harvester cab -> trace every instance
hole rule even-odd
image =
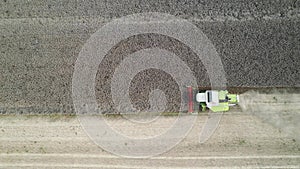
[[[188,105],[189,109],[189,112],[193,113],[197,111],[204,111],[207,109],[209,109],[214,112],[221,112],[228,111],[230,106],[233,106],[238,104],[239,100],[239,96],[236,94],[229,94],[227,90],[200,90],[195,90],[191,87],[188,87],[188,91],[189,101]]]

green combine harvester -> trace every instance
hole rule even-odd
[[[188,96],[189,100],[188,105],[188,112],[193,113],[194,113],[198,111],[204,111],[207,109],[209,109],[214,112],[221,112],[228,111],[230,106],[233,106],[238,104],[239,100],[239,96],[236,94],[231,94],[226,90],[194,90],[192,87],[188,87]]]

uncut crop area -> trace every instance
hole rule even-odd
[[[117,2],[97,1],[85,2],[77,1],[73,3],[66,1],[43,2],[36,1],[1,1],[0,20],[0,60],[0,74],[1,78],[0,103],[1,113],[54,113],[58,112],[69,113],[74,113],[71,88],[75,62],[85,42],[101,27],[114,19],[134,13],[153,12],[167,13],[187,20],[197,26],[210,40],[221,58],[226,75],[227,86],[247,87],[274,86],[283,86],[292,87],[299,86],[300,81],[299,74],[299,48],[300,44],[299,1],[288,1],[277,3],[272,1],[256,2],[246,2],[223,1],[216,3],[212,1],[197,2],[193,1],[182,2],[172,1],[149,2],[140,0],[136,1],[123,1]],[[98,103],[106,113],[113,112],[111,108],[113,103],[110,94],[110,87],[111,79],[115,70],[122,60],[134,52],[147,48],[161,48],[174,53],[184,61],[193,72],[199,86],[211,86],[206,68],[193,51],[187,46],[174,38],[156,34],[140,34],[123,40],[111,49],[99,66],[96,78],[96,85],[95,90]],[[167,111],[178,111],[179,99],[178,85],[171,76],[160,70],[150,69],[138,73],[131,82],[129,91],[131,96],[133,105],[141,111],[149,108],[148,96],[151,90],[158,89],[165,91],[168,103]]]

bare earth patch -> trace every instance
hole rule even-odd
[[[299,168],[300,156],[300,144],[295,138],[255,116],[249,114],[241,113],[238,108],[229,113],[225,113],[218,128],[212,137],[205,144],[198,144],[199,134],[203,125],[208,117],[207,114],[198,115],[196,124],[186,138],[171,150],[155,157],[143,159],[122,158],[109,153],[100,148],[90,140],[82,128],[76,117],[68,116],[3,116],[0,117],[0,168],[111,168],[207,168],[211,167],[228,168],[240,167],[257,168],[265,167],[270,168]],[[135,128],[129,126],[125,119],[118,117],[105,118],[117,130],[129,135],[135,132]],[[153,125],[149,125],[146,134],[150,133],[154,134],[158,131],[165,130],[168,124],[172,123],[176,116],[160,116],[160,123],[153,123]]]

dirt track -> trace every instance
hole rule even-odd
[[[0,168],[109,168],[201,168],[208,168],[212,167],[229,168],[299,168],[300,156],[300,146],[299,141],[282,131],[264,122],[260,119],[254,116],[247,114],[243,114],[236,110],[231,113],[226,113],[222,119],[220,125],[212,137],[205,144],[198,144],[199,133],[207,117],[205,114],[198,117],[196,124],[187,137],[179,144],[169,151],[158,156],[146,159],[135,159],[118,157],[106,152],[94,144],[86,135],[75,117],[23,116],[1,116],[0,123],[0,130],[1,134],[0,141]],[[130,134],[133,130],[123,125],[122,119],[109,118],[111,122],[115,124],[116,129]],[[163,129],[165,125],[160,125],[152,126],[153,131]],[[172,117],[163,117],[168,121],[167,119]]]

